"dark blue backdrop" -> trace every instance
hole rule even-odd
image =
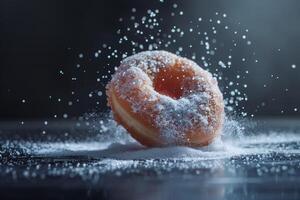
[[[76,116],[95,108],[95,100],[89,100],[88,94],[91,85],[99,84],[99,90],[105,86],[96,82],[95,70],[87,70],[82,76],[76,87],[76,91],[81,91],[78,95],[80,101],[73,105],[68,107],[68,97],[74,86],[71,79],[73,67],[78,59],[77,55],[82,52],[95,52],[103,42],[114,40],[116,36],[115,31],[119,25],[117,18],[121,16],[128,16],[132,7],[143,9],[158,4],[158,0],[149,1],[131,0],[118,0],[102,1],[98,0],[84,1],[69,1],[49,0],[39,1],[29,0],[25,1],[9,0],[1,0],[0,6],[0,119],[6,119],[50,117],[56,114],[61,115],[66,112],[71,116]],[[300,16],[300,1],[294,0],[263,0],[242,1],[236,0],[225,1],[221,0],[212,1],[208,0],[185,0],[178,3],[186,13],[207,16],[211,16],[217,11],[225,13],[250,30],[249,36],[256,45],[256,51],[260,61],[252,70],[247,80],[249,87],[248,95],[250,100],[246,105],[246,111],[260,115],[299,115],[299,111],[295,111],[300,101],[300,93],[298,87],[300,83],[300,59],[299,55],[300,43],[300,28],[299,24]],[[105,96],[96,99],[99,103],[97,109],[102,110],[106,109]],[[93,62],[86,61],[86,65],[103,70],[100,60]],[[64,69],[64,78],[59,78],[59,69]],[[62,98],[62,103],[48,99],[50,98]],[[166,1],[166,10],[172,1]],[[296,64],[296,69],[291,68],[291,64]],[[256,109],[263,104],[267,104],[256,111]],[[267,87],[262,86],[267,83]],[[25,98],[25,103],[21,101]]]

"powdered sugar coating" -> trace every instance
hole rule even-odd
[[[165,144],[184,144],[191,141],[187,141],[187,134],[218,134],[222,127],[224,111],[223,98],[216,81],[211,74],[198,66],[195,62],[165,51],[146,51],[134,55],[127,58],[122,61],[120,66],[113,76],[111,81],[108,85],[108,96],[110,96],[109,90],[113,90],[122,99],[128,102],[132,112],[138,116],[145,119],[147,123],[153,127],[158,129],[160,138]],[[155,90],[153,82],[159,72],[168,68],[175,68],[179,68],[183,72],[189,72],[190,75],[181,77],[181,81],[182,95],[177,99],[172,98]]]

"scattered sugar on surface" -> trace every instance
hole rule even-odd
[[[271,172],[279,167],[281,172],[283,170],[293,170],[287,165],[283,168],[276,163],[288,160],[292,162],[294,157],[300,154],[299,143],[300,145],[300,138],[299,134],[291,132],[264,132],[254,135],[248,134],[241,137],[242,124],[235,124],[228,119],[228,124],[226,131],[232,134],[229,138],[226,132],[227,138],[218,138],[210,146],[199,148],[194,148],[178,146],[162,148],[147,148],[130,139],[123,128],[118,126],[110,121],[103,123],[104,131],[96,137],[85,140],[69,141],[8,141],[1,144],[1,150],[2,162],[0,166],[1,170],[1,174],[8,174],[16,178],[44,178],[47,176],[62,176],[79,177],[84,180],[97,182],[102,176],[106,175],[121,176],[127,174],[143,174],[149,171],[158,175],[179,171],[183,173],[193,174],[197,175],[197,171],[205,169],[213,170],[216,169],[237,170],[241,166],[251,166],[255,167],[260,175]],[[15,174],[16,172],[14,166],[27,166],[19,174]],[[34,159],[38,158],[37,165]],[[270,166],[264,166],[270,162]],[[100,129],[95,127],[94,131]],[[53,160],[47,163],[46,160]],[[41,159],[46,159],[41,163]],[[9,158],[6,154],[10,154]]]

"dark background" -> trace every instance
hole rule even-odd
[[[92,110],[104,111],[106,108],[105,95],[92,100],[88,95],[93,89],[99,87],[103,92],[106,82],[100,83],[96,81],[96,71],[101,74],[105,71],[101,58],[96,61],[89,59],[87,55],[92,54],[104,43],[116,40],[117,36],[115,32],[120,25],[118,21],[119,17],[129,16],[131,9],[144,10],[159,4],[158,0],[145,1],[135,0],[117,0],[103,1],[99,0],[83,1],[65,1],[51,0],[37,1],[1,0],[0,5],[0,116],[2,120],[40,118],[50,118],[57,114],[60,118],[65,112],[70,116],[78,116]],[[245,105],[245,110],[258,116],[269,115],[299,116],[300,93],[298,88],[300,84],[300,58],[299,54],[300,44],[300,0],[253,0],[249,1],[231,0],[227,1],[221,0],[212,1],[208,0],[186,0],[177,2],[184,12],[190,15],[203,16],[213,16],[216,11],[225,13],[232,19],[250,30],[248,34],[255,46],[259,62],[251,68],[251,73],[247,79],[249,100]],[[74,75],[74,67],[79,61],[78,54],[84,53],[83,65],[86,67],[86,71],[80,75],[79,80],[74,84],[71,79]],[[167,11],[174,1],[166,1],[166,3],[161,12]],[[296,69],[291,68],[292,63],[297,65]],[[65,73],[62,77],[59,73],[60,69]],[[73,106],[67,105],[72,100]],[[70,93],[75,90],[75,94]],[[25,103],[21,101],[25,98]],[[96,106],[95,101],[99,102]]]

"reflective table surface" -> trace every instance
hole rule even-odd
[[[105,121],[84,122],[80,123],[71,121],[49,121],[46,126],[44,121],[36,121],[26,122],[22,125],[18,122],[0,122],[0,129],[1,146],[0,151],[0,193],[1,199],[141,199],[243,199],[300,199],[300,119],[257,119],[256,121],[244,122],[245,126],[233,121],[228,123],[221,138],[209,147],[194,149],[186,147],[148,148],[141,146],[127,136],[123,129]]]

